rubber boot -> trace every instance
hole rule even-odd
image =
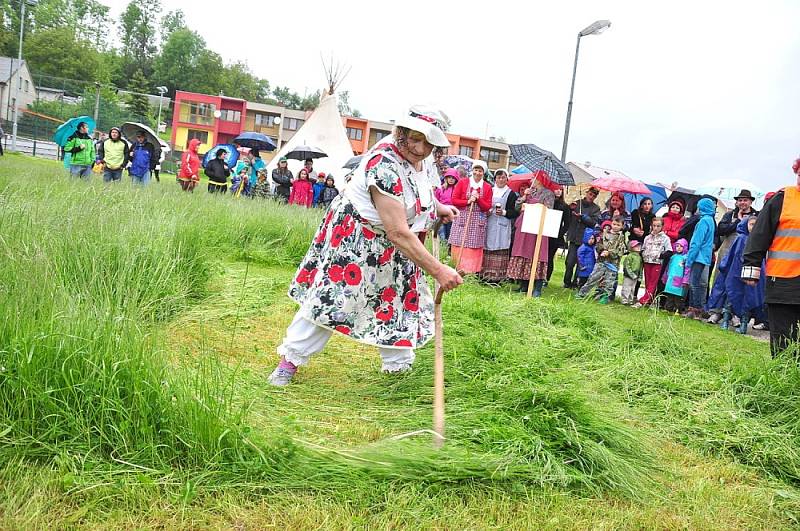
[[[720,325],[721,330],[729,330],[730,326],[731,314],[729,309],[725,308],[723,311],[722,318]]]
[[[751,317],[747,314],[746,314],[741,318],[739,327],[736,330],[737,333],[745,335],[747,334],[748,326],[750,318]]]
[[[609,304],[609,298],[608,294],[604,293],[600,296],[600,297],[598,301],[600,305],[605,305]]]
[[[529,286],[529,281],[527,280],[520,280],[519,283],[519,292],[526,293],[527,293]]]
[[[532,296],[535,297],[540,297],[542,293],[542,291],[545,281],[543,280],[535,280],[534,283],[534,287]]]

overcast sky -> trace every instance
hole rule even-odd
[[[351,104],[369,118],[389,121],[413,103],[435,104],[452,117],[452,131],[471,136],[503,136],[509,143],[534,143],[560,156],[577,33],[597,19],[611,19],[612,27],[601,35],[582,37],[567,160],[617,169],[646,182],[677,182],[692,189],[710,180],[727,177],[751,181],[767,191],[792,182],[791,162],[800,155],[800,0],[724,1],[578,1],[562,2],[493,0],[481,2],[414,0],[396,2],[309,0],[298,1],[238,2],[162,0],[165,10],[180,8],[186,12],[189,26],[204,37],[209,47],[228,61],[244,60],[254,73],[276,85],[287,85],[300,93],[320,89],[325,83],[320,54],[333,57],[353,68],[341,88],[349,91]],[[118,16],[127,0],[103,0]]]

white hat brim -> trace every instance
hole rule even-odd
[[[409,116],[405,116],[395,122],[397,126],[404,127],[423,134],[428,142],[433,145],[439,147],[449,147],[450,143],[444,132],[435,125],[419,118]]]

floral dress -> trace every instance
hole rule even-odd
[[[289,289],[289,296],[300,305],[299,314],[316,325],[339,332],[363,343],[384,347],[411,348],[423,345],[433,336],[433,299],[422,271],[387,239],[369,192],[371,186],[405,206],[409,227],[424,225],[434,210],[432,177],[426,171],[418,172],[402,157],[393,144],[382,144],[373,149],[362,161],[344,192],[333,200]]]

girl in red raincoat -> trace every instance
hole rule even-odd
[[[198,155],[198,147],[201,142],[197,138],[189,140],[188,148],[181,157],[180,169],[177,178],[183,190],[192,192],[199,181],[200,159]]]
[[[313,203],[313,186],[309,179],[309,175],[307,170],[304,168],[299,171],[297,179],[293,180],[289,200],[289,204],[294,204],[306,207],[307,208],[311,208]]]

